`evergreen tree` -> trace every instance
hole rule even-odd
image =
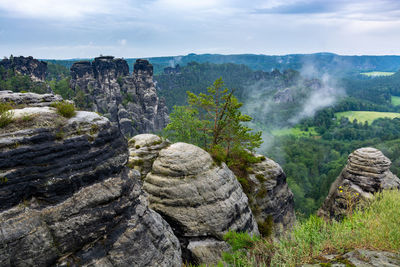
[[[224,157],[229,159],[233,149],[240,150],[248,150],[252,151],[262,143],[261,136],[261,132],[253,133],[251,129],[243,124],[252,120],[251,117],[241,113],[240,108],[242,105],[233,94],[233,91],[228,90],[225,86],[221,78],[218,78],[213,84],[207,88],[207,94],[201,93],[197,95],[188,91],[188,98],[189,106],[185,107],[175,107],[175,111],[171,113],[170,118],[171,122],[166,128],[167,136],[172,139],[190,142],[200,146],[210,151],[220,150],[223,149]]]

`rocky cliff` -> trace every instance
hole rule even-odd
[[[90,105],[88,108],[94,111],[102,113],[118,126],[124,135],[131,136],[140,133],[156,132],[162,130],[168,122],[168,112],[164,100],[158,98],[153,80],[153,66],[146,60],[137,60],[135,64],[133,73],[129,76],[129,68],[126,61],[109,56],[95,58],[94,62],[84,61],[75,63],[71,68],[71,88],[77,92],[82,91],[86,97],[87,101]]]
[[[374,193],[387,189],[400,189],[400,179],[392,173],[389,169],[391,165],[391,161],[380,151],[374,148],[367,147],[358,149],[349,155],[347,164],[342,171],[340,175],[331,186],[329,193],[322,206],[318,211],[318,215],[328,219],[340,219],[355,208],[362,199],[371,199]]]
[[[54,100],[59,100],[56,96],[41,96],[30,94],[13,95],[9,92],[0,94],[0,101],[20,98],[19,103],[24,103],[12,111],[13,122],[0,130],[0,266],[170,266],[181,266],[181,253],[179,241],[162,217],[150,209],[140,183],[138,172],[131,171],[129,175],[125,165],[128,159],[127,143],[116,126],[112,125],[108,119],[91,112],[79,111],[70,120],[57,114],[54,108],[47,106]]]
[[[20,74],[29,76],[33,81],[40,82],[44,82],[45,80],[47,68],[47,63],[33,58],[34,57],[25,57],[21,56],[19,57],[11,57],[8,59],[4,59],[0,62],[0,66],[7,70],[12,70]]]
[[[257,157],[262,159],[259,163],[252,164],[249,176],[250,187],[248,195],[251,208],[255,216],[261,233],[266,236],[273,234],[278,235],[289,229],[294,225],[296,218],[294,210],[294,197],[286,182],[286,176],[281,166],[272,160],[261,155],[256,155]]]
[[[286,182],[286,176],[281,167],[274,161],[261,155],[254,155],[261,160],[250,166],[251,171],[246,182],[247,186],[243,187],[249,201],[249,205],[257,222],[260,233],[266,236],[273,234],[278,235],[292,227],[296,219],[294,211],[294,202],[293,195]],[[130,151],[129,164],[130,167],[140,171],[143,180],[152,169],[153,163],[159,156],[161,150],[171,145],[168,141],[158,136],[151,134],[144,134],[133,137],[129,142],[129,153]]]
[[[258,235],[258,227],[249,207],[248,200],[235,176],[223,162],[219,167],[207,152],[196,146],[184,143],[176,143],[160,150],[151,170],[144,179],[143,189],[149,194],[150,207],[162,215],[171,226],[181,243],[184,260],[197,264],[202,263],[216,263],[224,250],[229,248],[223,240],[223,235],[230,230],[237,231],[243,231]]]

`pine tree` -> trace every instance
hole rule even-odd
[[[242,105],[233,94],[233,90],[229,90],[224,85],[224,83],[220,77],[211,86],[207,88],[207,94],[203,93],[197,95],[191,92],[187,92],[189,106],[185,107],[176,107],[170,116],[170,124],[166,127],[167,135],[174,140],[188,141],[200,146],[209,151],[218,151],[219,154],[223,149],[223,159],[229,159],[232,150],[248,150],[252,151],[261,145],[261,132],[254,133],[251,129],[244,124],[252,120],[250,116],[241,113],[240,109]]]

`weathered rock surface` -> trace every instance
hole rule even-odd
[[[160,151],[158,157],[153,164],[152,171],[148,173],[144,181],[143,188],[149,195],[150,207],[162,215],[171,226],[174,232],[180,240],[182,246],[184,260],[196,263],[206,262],[224,249],[221,245],[222,237],[228,230],[241,231],[246,231],[252,234],[258,234],[258,228],[248,204],[248,200],[235,176],[223,162],[221,166],[216,165],[209,154],[200,148],[186,143],[175,143]]]
[[[155,132],[164,128],[168,122],[168,111],[163,99],[158,98],[153,80],[153,66],[146,60],[138,59],[134,65],[134,70],[131,76],[129,74],[129,68],[127,62],[122,59],[116,59],[110,56],[95,58],[94,62],[84,61],[75,63],[71,68],[71,88],[76,91],[82,90],[88,100],[93,105],[88,107],[94,111],[102,113],[118,126],[124,135],[131,136],[141,133]]]
[[[135,136],[129,140],[128,144],[129,148],[129,161],[128,166],[140,172],[142,178],[143,180],[150,171],[151,171],[154,160],[157,158],[160,150],[170,145],[170,142],[156,135],[152,134],[141,134]]]
[[[20,74],[24,75],[28,75],[33,81],[40,82],[44,82],[45,80],[47,68],[47,63],[43,61],[40,61],[31,57],[25,57],[21,56],[19,57],[12,57],[8,59],[6,58],[0,61],[0,66],[7,70],[11,69]]]
[[[323,264],[326,264],[323,266],[342,267],[352,266],[373,267],[393,267],[400,266],[400,254],[381,251],[374,251],[361,249],[357,249],[347,253],[343,255],[328,255],[321,258],[326,258]],[[306,267],[317,266],[322,266],[322,264],[308,264],[302,266]]]
[[[318,215],[330,219],[341,219],[348,211],[348,209],[355,205],[362,199],[368,199],[372,198],[374,193],[379,192],[385,189],[392,189],[396,188],[400,189],[400,179],[392,173],[389,169],[391,165],[391,161],[380,151],[374,148],[367,147],[358,149],[349,155],[347,164],[342,171],[340,175],[331,186],[329,193],[322,206],[318,211]]]
[[[272,231],[277,235],[292,227],[296,219],[294,211],[294,200],[293,195],[286,182],[286,176],[280,165],[272,160],[261,155],[255,155],[262,159],[262,161],[251,165],[252,173],[248,175],[252,185],[249,194],[250,206],[257,221],[261,234],[268,235]]]
[[[26,115],[31,114],[29,109],[43,109],[30,120],[25,122],[16,120],[5,128],[0,129],[0,266],[181,266],[181,253],[179,241],[163,218],[148,207],[147,200],[141,188],[139,173],[134,171],[129,174],[125,165],[128,159],[127,144],[117,127],[111,125],[108,119],[91,112],[80,111],[73,117],[69,119],[58,116],[53,108],[45,107],[25,107]]]
[[[281,90],[275,93],[273,97],[274,102],[277,103],[281,103],[279,104],[286,103],[290,103],[294,102],[294,98],[292,93],[289,87],[285,89]]]
[[[15,93],[11,91],[0,91],[0,102],[7,102],[12,103],[15,105],[28,106],[33,107],[37,107],[50,106],[52,103],[61,101],[63,100],[61,96],[52,94],[47,94],[25,93]]]

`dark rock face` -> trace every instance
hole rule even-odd
[[[47,63],[33,58],[34,57],[25,57],[21,56],[19,57],[12,57],[9,59],[4,59],[0,62],[0,66],[4,67],[6,70],[11,69],[20,74],[30,76],[33,81],[44,82],[46,75],[47,67]]]
[[[71,86],[74,91],[82,90],[87,97],[89,102],[94,104],[90,108],[94,111],[100,112],[110,119],[112,123],[116,123],[124,135],[131,136],[141,133],[146,133],[158,131],[164,128],[168,122],[168,111],[163,99],[159,99],[157,95],[153,80],[153,66],[146,60],[138,59],[134,65],[134,70],[132,76],[129,75],[129,68],[125,60],[109,56],[95,58],[94,62],[84,61],[75,63],[71,68]]]
[[[391,165],[391,161],[380,151],[374,148],[367,147],[358,149],[349,155],[347,164],[342,171],[340,175],[331,186],[329,193],[322,206],[318,211],[318,215],[328,219],[335,219],[339,220],[349,211],[348,209],[354,206],[362,199],[372,199],[374,193],[379,192],[385,189],[400,189],[400,179],[392,173],[389,169]]]
[[[29,126],[11,131],[12,124],[0,131],[0,266],[70,266],[74,265],[85,266],[180,266],[182,261],[179,241],[162,217],[148,208],[147,200],[141,188],[139,173],[132,170],[129,175],[125,165],[128,159],[127,143],[116,126],[111,125],[109,120],[92,112],[78,111],[74,117],[68,119],[58,116],[53,108],[35,106],[13,111],[14,116],[21,114],[35,114]]]
[[[279,104],[286,103],[290,103],[294,102],[294,99],[291,90],[288,88],[286,88],[286,89],[278,91],[273,97],[274,102],[277,103],[281,103]]]
[[[261,162],[251,165],[252,173],[248,175],[252,185],[251,191],[248,195],[251,208],[256,219],[261,233],[265,235],[272,231],[276,235],[278,235],[289,229],[294,225],[296,218],[294,210],[294,199],[293,194],[289,188],[286,179],[286,175],[280,165],[272,160],[261,155],[255,155],[264,159]]]

